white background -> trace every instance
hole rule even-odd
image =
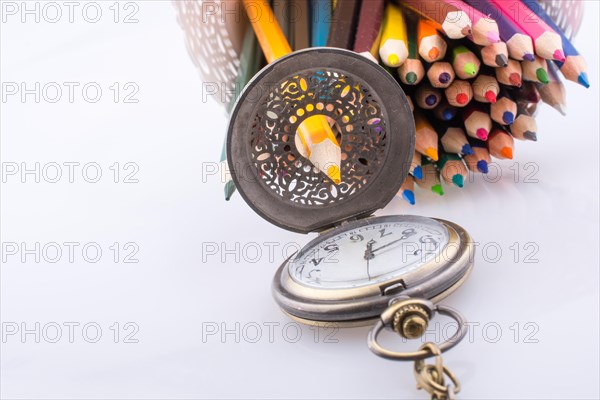
[[[21,22],[18,15],[1,24],[1,79],[2,83],[96,82],[104,89],[100,102],[90,103],[76,90],[73,104],[65,97],[56,104],[13,95],[1,102],[1,151],[3,170],[15,165],[81,162],[70,184],[65,166],[59,183],[35,182],[34,175],[7,175],[1,194],[2,242],[21,244],[79,242],[72,264],[65,252],[57,263],[4,253],[1,274],[1,318],[4,330],[40,327],[39,344],[34,334],[5,335],[1,344],[1,396],[9,398],[427,398],[426,393],[416,391],[410,363],[395,363],[375,357],[366,347],[367,328],[340,330],[329,340],[304,326],[296,343],[297,329],[278,309],[270,295],[271,277],[283,258],[284,244],[305,243],[312,237],[282,231],[256,216],[237,194],[229,203],[224,202],[219,175],[202,176],[218,159],[227,122],[223,109],[214,101],[203,102],[201,81],[188,55],[172,4],[165,1],[139,1],[138,24],[113,23],[109,2],[101,2],[106,16],[97,24],[86,23],[77,13],[75,23]],[[463,287],[444,302],[461,310],[474,325],[469,339],[444,356],[447,365],[461,378],[463,399],[532,398],[598,398],[598,219],[598,69],[598,2],[586,2],[587,11],[576,44],[588,59],[592,88],[587,90],[568,82],[569,114],[565,118],[546,105],[539,114],[539,143],[517,143],[515,162],[502,162],[502,178],[494,184],[477,177],[462,190],[449,188],[444,199],[419,191],[416,207],[395,198],[379,215],[405,213],[441,217],[462,224],[480,244],[473,274]],[[139,87],[138,104],[115,103],[109,85],[133,82]],[[237,263],[233,254],[202,255],[209,243],[248,250]],[[88,183],[82,178],[81,165],[95,161],[103,171],[99,183]],[[94,241],[103,251],[100,261],[91,264],[82,257],[81,246]],[[139,165],[138,183],[124,183],[124,163]],[[138,245],[137,263],[123,263],[125,242]],[[235,330],[238,322],[239,344],[234,334],[206,336],[208,326]],[[137,325],[136,343],[125,343],[125,335]],[[539,249],[529,264],[524,261],[533,242]],[[116,263],[110,246],[117,241],[122,247]],[[109,166],[120,162],[119,184]],[[71,344],[66,324],[77,322]],[[62,327],[62,336],[53,343],[55,323]],[[96,344],[87,342],[95,337],[94,325],[103,330]],[[256,324],[262,326],[262,336],[253,344]],[[534,162],[536,183],[526,182]],[[278,243],[270,258],[268,242]],[[511,248],[514,242],[521,250],[517,256]],[[262,254],[253,262],[257,245]],[[273,325],[272,341],[267,325]]]

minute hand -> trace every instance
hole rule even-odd
[[[374,249],[371,250],[371,253],[374,253],[382,249],[390,246],[400,241],[407,239],[407,237],[403,236],[403,237],[388,243],[378,248]]]

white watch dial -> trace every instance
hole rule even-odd
[[[295,281],[310,287],[328,289],[348,289],[386,281],[397,278],[420,267],[434,259],[449,242],[448,230],[440,223],[432,219],[421,217],[405,217],[399,216],[375,219],[370,223],[357,225],[351,223],[347,229],[339,228],[332,234],[327,234],[314,240],[288,263],[288,272]]]

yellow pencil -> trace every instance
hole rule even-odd
[[[390,67],[398,67],[404,63],[408,57],[408,43],[406,22],[403,14],[399,6],[389,3],[386,8],[384,16],[381,41],[380,40],[379,54],[381,59],[384,64]]]
[[[323,172],[336,184],[341,183],[341,149],[325,116],[314,116],[304,120],[298,128],[297,132],[307,151],[308,158],[317,168]],[[275,18],[272,9],[265,0],[243,0],[243,3],[259,43],[268,62],[270,63],[292,52],[291,48]]]

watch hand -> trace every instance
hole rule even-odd
[[[370,253],[372,254],[382,249],[392,245],[396,243],[405,239],[407,238],[404,236],[402,236],[402,237],[396,240],[386,244],[382,246],[375,249],[370,249]]]
[[[375,242],[375,241],[371,239],[367,244],[367,247],[364,254],[364,259],[368,261],[369,260],[375,257],[372,251],[372,247]]]

